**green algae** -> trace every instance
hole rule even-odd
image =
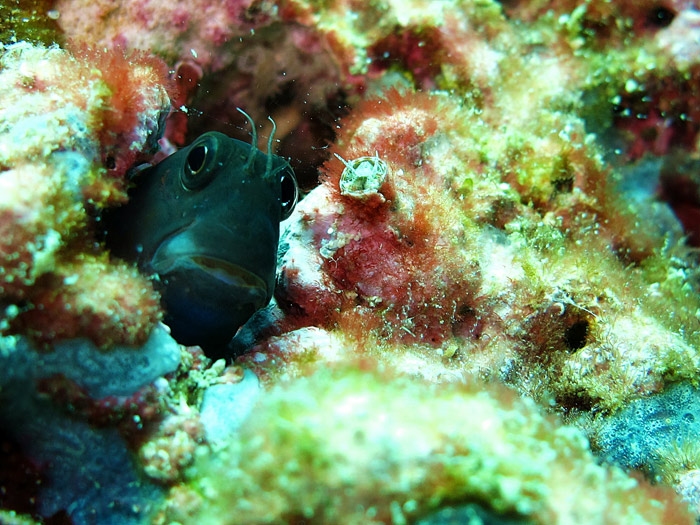
[[[0,0],[0,42],[7,44],[23,41],[48,45],[63,42],[63,37],[57,22],[58,12],[53,10],[54,0]]]
[[[581,432],[542,414],[531,400],[521,399],[505,388],[474,382],[446,385],[430,385],[418,380],[342,367],[276,385],[263,398],[237,436],[218,452],[200,454],[186,484],[173,490],[164,522],[197,523],[327,523],[350,524],[408,523],[449,503],[474,501],[483,502],[495,513],[533,518],[536,522],[561,523],[580,518],[588,523],[661,523],[663,513],[675,508],[674,498],[650,494],[620,470],[597,465]],[[198,502],[195,509],[187,505],[185,516],[174,500]],[[679,508],[679,524],[684,515]]]

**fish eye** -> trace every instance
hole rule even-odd
[[[181,179],[182,185],[189,190],[195,190],[204,186],[210,182],[216,172],[211,168],[214,164],[211,159],[215,156],[216,149],[211,136],[192,145],[187,151],[182,170]]]
[[[195,174],[199,172],[203,166],[206,158],[207,153],[207,149],[205,145],[199,145],[192,150],[188,155],[186,162],[187,162],[187,167],[191,173]]]
[[[287,219],[291,214],[298,200],[298,186],[293,171],[288,165],[282,173],[280,177],[281,190],[280,192],[281,214],[281,220]]]

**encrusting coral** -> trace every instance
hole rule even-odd
[[[481,112],[467,112],[446,96],[394,92],[356,107],[354,117],[345,121],[333,151],[350,160],[373,153],[388,164],[387,180],[380,189],[381,203],[342,194],[338,183],[344,164],[333,157],[322,167],[327,179],[300,206],[287,240],[291,248],[283,260],[279,298],[298,325],[314,324],[356,337],[360,345],[384,349],[381,358],[400,368],[409,355],[420,357],[413,372],[421,376],[436,363],[449,375],[465,370],[509,381],[545,402],[551,395],[560,406],[614,409],[629,399],[662,388],[664,379],[694,378],[700,364],[696,332],[679,333],[680,326],[692,326],[700,302],[670,264],[685,264],[680,271],[693,272],[691,260],[663,259],[664,238],[640,233],[652,229],[639,218],[628,217],[599,158],[600,151],[574,115],[552,117],[567,120],[568,133],[553,135],[549,118],[525,139],[519,131],[492,130]],[[502,144],[514,143],[512,152],[484,139],[503,132]],[[630,258],[639,259],[637,266],[629,267]],[[516,154],[518,165],[506,166]],[[663,287],[668,291],[649,294]]]
[[[123,523],[142,518],[148,508],[138,505],[159,493],[157,485],[140,481],[141,473],[131,461],[126,444],[115,427],[120,425],[127,435],[160,416],[161,394],[152,382],[177,367],[179,348],[157,323],[161,316],[159,299],[150,280],[128,264],[111,259],[98,243],[96,220],[102,208],[125,202],[129,166],[152,155],[169,109],[168,78],[163,61],[142,53],[101,49],[79,44],[67,49],[22,41],[11,44],[0,44],[0,306],[0,359],[3,371],[0,375],[2,444],[10,450],[3,462],[3,505],[47,518],[70,507],[76,523],[106,513]],[[28,469],[6,470],[21,453],[36,467],[32,472],[41,486],[33,496],[22,488]],[[101,497],[81,499],[82,488],[112,469],[111,461],[119,465],[119,473],[100,480]],[[117,496],[130,509],[118,518],[109,506]],[[77,443],[92,455],[84,457],[71,451]],[[26,498],[21,507],[13,506],[12,500]]]
[[[619,470],[597,465],[580,430],[560,426],[540,413],[532,401],[525,401],[501,387],[472,384],[433,385],[356,368],[341,368],[276,386],[270,390],[226,449],[200,460],[193,480],[186,486],[175,486],[157,523],[239,524],[268,523],[326,523],[353,524],[408,523],[442,505],[456,501],[477,501],[499,513],[533,519],[535,523],[693,523],[683,505],[673,500],[672,493],[629,478]]]
[[[112,265],[93,246],[96,240],[90,229],[93,210],[125,201],[126,169],[153,149],[169,105],[162,65],[155,59],[137,55],[125,56],[123,50],[97,52],[81,46],[73,54],[66,50],[21,42],[3,47],[0,59],[0,117],[3,123],[0,132],[0,231],[0,299],[6,304],[29,305],[9,309],[6,313],[11,325],[45,343],[68,337],[85,336],[106,347],[111,343],[142,344],[161,314],[157,296],[148,280],[123,264]]]

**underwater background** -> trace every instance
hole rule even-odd
[[[700,2],[693,0],[0,0],[0,523],[7,524],[611,524],[695,524],[700,516],[700,67]]]

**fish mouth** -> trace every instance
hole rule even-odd
[[[267,290],[267,285],[260,277],[236,264],[217,258],[204,255],[193,255],[189,257],[189,261],[205,273],[227,285],[242,288],[257,289]]]
[[[257,295],[262,291],[263,295],[267,295],[268,285],[261,277],[239,265],[222,258],[206,254],[198,253],[189,236],[180,234],[169,238],[156,249],[150,264],[153,271],[163,277],[176,274],[183,275],[205,275],[212,281],[223,287],[249,291]]]
[[[166,266],[154,262],[154,268],[159,275],[165,276],[169,274],[185,272],[201,272],[212,278],[223,286],[243,289],[267,291],[267,285],[260,277],[242,267],[219,258],[203,255],[181,256]]]

